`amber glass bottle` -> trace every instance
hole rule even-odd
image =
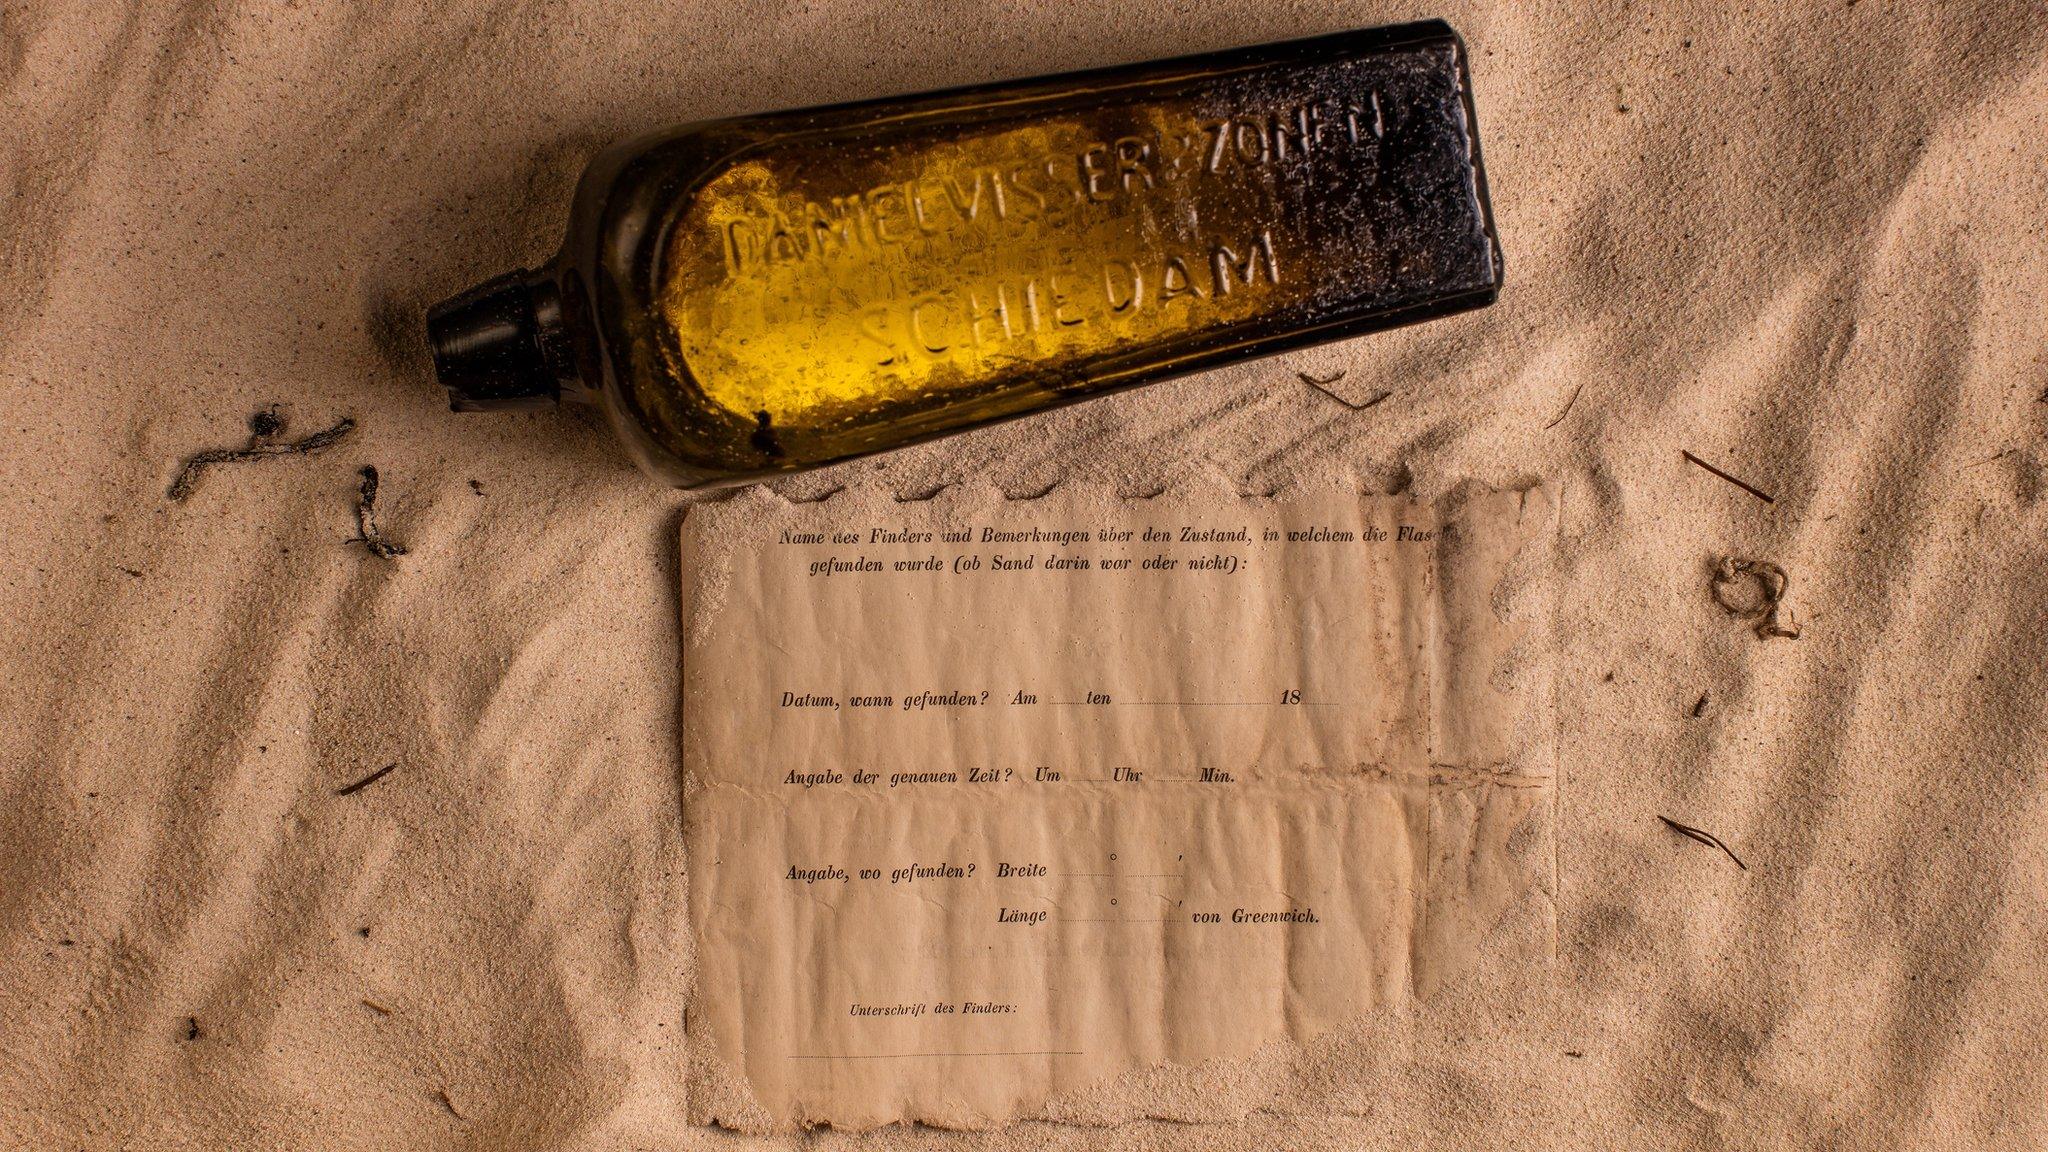
[[[427,319],[437,372],[459,411],[547,405],[565,397],[598,405],[647,470],[679,486],[719,485],[818,466],[1223,363],[1489,304],[1501,281],[1461,42],[1446,24],[1429,22],[1020,82],[691,125],[607,150],[582,177],[563,251],[543,270],[505,275],[435,307]]]

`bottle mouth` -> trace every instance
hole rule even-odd
[[[559,308],[549,308],[542,296],[552,285],[523,268],[485,282],[433,306],[426,314],[426,329],[436,374],[448,394],[453,411],[495,411],[547,408],[560,399],[560,382],[542,343],[548,319],[559,323]]]

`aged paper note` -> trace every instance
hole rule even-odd
[[[1296,499],[1121,502],[1080,493],[1019,502],[969,495],[877,507],[846,499],[794,506],[761,492],[691,511],[683,535],[685,815],[699,976],[688,1025],[710,1075],[745,1086],[746,1118],[703,1104],[692,1119],[742,1124],[993,1123],[1127,1069],[1237,1055],[1276,1038],[1300,1039],[1451,973],[1502,904],[1548,878],[1552,765],[1547,686],[1535,671],[1503,671],[1543,621],[1503,620],[1494,594],[1518,556],[1552,527],[1552,500],[1540,490],[1466,493],[1438,504],[1352,494]]]

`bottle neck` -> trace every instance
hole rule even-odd
[[[436,374],[448,393],[455,411],[486,411],[546,408],[559,403],[563,379],[575,380],[574,362],[564,325],[561,294],[551,274],[521,269],[478,285],[429,309],[426,324]]]

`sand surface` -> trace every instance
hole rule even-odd
[[[1330,1147],[2035,1148],[2048,1144],[2048,474],[2048,21],[2037,4],[1417,5],[1144,0],[1105,6],[939,3],[141,4],[46,1],[0,5],[0,832],[0,1146],[30,1148]],[[1213,473],[1252,493],[1338,478],[1433,496],[1464,480],[1558,484],[1559,871],[1552,965],[1481,968],[1443,993],[1211,1077],[1209,1089],[1147,1116],[1115,1082],[1042,1122],[965,1136],[922,1129],[756,1140],[685,1127],[681,1010],[691,977],[678,801],[676,533],[688,499],[649,485],[584,414],[450,415],[416,332],[426,303],[552,249],[575,173],[602,142],[683,120],[1102,64],[1435,14],[1467,36],[1510,288],[1487,312],[1183,381],[779,486],[797,498],[845,484],[910,495],[968,476],[1025,494],[1064,479],[1138,496]],[[292,438],[353,418],[355,431],[321,454],[210,469],[181,503],[164,495],[186,455],[245,442],[250,415],[276,404]],[[1713,562],[1729,554],[1782,564],[1802,637],[1762,640],[1710,598]],[[410,552],[387,560],[350,541],[362,466],[380,469],[379,528]],[[1342,395],[1387,400],[1356,413],[1295,379],[1345,369]],[[1670,832],[1659,814],[1716,832],[1748,866]],[[1547,906],[1508,917],[1503,942],[1551,931]],[[1689,449],[1774,497],[1769,504],[1685,461]]]

